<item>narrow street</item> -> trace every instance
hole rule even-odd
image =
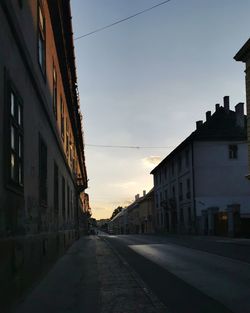
[[[215,312],[222,313],[230,312],[241,313],[250,311],[250,301],[249,297],[250,291],[250,269],[249,240],[215,238],[193,237],[174,237],[166,238],[158,236],[151,236],[127,235],[125,236],[107,236],[106,238],[119,253],[140,276],[172,313],[193,312]]]
[[[60,313],[68,312],[101,313],[181,313],[185,312],[200,313],[231,313],[247,313],[250,309],[250,266],[249,239],[228,239],[212,237],[170,236],[126,235],[114,236],[99,232],[99,236],[93,236],[83,237],[72,246],[65,255],[58,261],[47,275],[16,307],[15,313],[47,312]]]

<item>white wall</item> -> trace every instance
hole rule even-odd
[[[196,211],[197,215],[201,215],[201,210],[205,209],[212,206],[216,206],[220,208],[220,210],[225,210],[228,205],[236,203],[241,205],[241,212],[243,213],[250,212],[250,182],[244,177],[247,173],[247,146],[246,142],[194,142],[194,164]],[[229,159],[228,146],[230,144],[238,144],[238,159]]]

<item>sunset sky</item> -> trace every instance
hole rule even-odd
[[[75,41],[75,48],[81,106],[84,117],[87,171],[88,170],[90,203],[94,217],[98,219],[110,217],[114,209],[120,205],[129,205],[137,193],[141,194],[144,189],[148,191],[152,188],[153,184],[150,172],[152,168],[194,130],[196,120],[205,119],[205,112],[211,109],[213,113],[215,103],[222,102],[222,97],[229,94],[232,108],[239,102],[245,102],[244,65],[234,61],[233,57],[249,37],[250,21],[249,17],[250,1],[242,0],[188,0],[172,0],[166,4],[137,17],[100,32]],[[74,37],[80,36],[161,2],[161,0],[71,0]],[[87,145],[98,145],[164,147],[135,149],[131,148],[95,147]]]

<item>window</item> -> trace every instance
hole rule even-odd
[[[53,110],[56,118],[57,120],[57,75],[56,70],[54,64],[53,67]]]
[[[10,84],[8,92],[8,99],[7,103],[8,107],[7,113],[8,112],[9,125],[8,130],[9,143],[8,154],[8,162],[9,166],[8,167],[9,171],[8,176],[8,181],[14,185],[18,187],[23,187],[23,109],[22,102],[16,91],[14,89]]]
[[[182,201],[183,199],[183,185],[181,181],[179,184],[179,200]]]
[[[70,134],[69,150],[70,165],[70,166],[73,170],[73,144],[72,135]]]
[[[171,166],[172,176],[173,176],[175,171],[173,170],[175,170],[174,165],[174,161],[171,162]]]
[[[66,119],[66,154],[68,158],[69,152],[69,130],[68,119]]]
[[[173,185],[172,190],[172,195],[174,199],[175,197],[175,187]]]
[[[62,216],[65,221],[65,179],[66,178],[62,177]]]
[[[41,5],[38,1],[38,61],[43,74],[45,74],[46,66],[46,59],[45,46],[46,40],[45,35],[45,20]]]
[[[159,206],[159,200],[157,192],[156,194],[156,208],[160,207]]]
[[[154,175],[155,185],[158,185],[158,176],[156,172]]]
[[[75,176],[76,174],[76,151],[74,146],[73,153],[73,172]]]
[[[70,205],[70,191],[69,193],[70,189],[69,191],[69,185],[67,185],[67,219],[69,220]]]
[[[189,165],[189,151],[188,148],[185,152],[185,162],[187,168]]]
[[[18,3],[21,10],[23,7],[23,0],[18,0]]]
[[[61,119],[61,136],[64,143],[64,107],[62,98],[61,96],[60,103]]]
[[[192,208],[188,207],[188,220],[189,226],[191,223],[191,209]]]
[[[47,204],[47,147],[41,136],[39,138],[39,194],[40,204],[46,206]]]
[[[180,207],[180,223],[183,223],[184,221],[184,216],[183,207]]]
[[[186,198],[189,199],[191,198],[190,185],[190,179],[187,179],[186,182],[187,191]]]
[[[237,159],[238,157],[238,146],[236,145],[229,145],[229,159]]]
[[[59,211],[58,202],[59,202],[58,195],[59,192],[58,187],[59,187],[58,184],[58,167],[56,163],[54,161],[54,211],[57,216]]]
[[[178,158],[178,171],[180,172],[182,168],[182,158],[181,154]]]
[[[167,166],[165,166],[164,171],[164,177],[166,181],[167,178]]]
[[[70,193],[71,197],[71,218],[73,221],[74,217],[73,202],[73,192],[71,189]]]
[[[168,199],[168,192],[169,191],[165,190],[165,201],[169,200]]]

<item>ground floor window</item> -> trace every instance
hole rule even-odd
[[[6,120],[8,124],[6,128],[7,135],[6,139],[7,143],[6,147],[7,149],[7,159],[8,183],[13,185],[20,189],[23,189],[24,179],[23,171],[24,165],[24,159],[23,155],[24,151],[23,146],[24,129],[23,122],[23,102],[17,90],[14,86],[12,82],[8,79],[7,85]]]

